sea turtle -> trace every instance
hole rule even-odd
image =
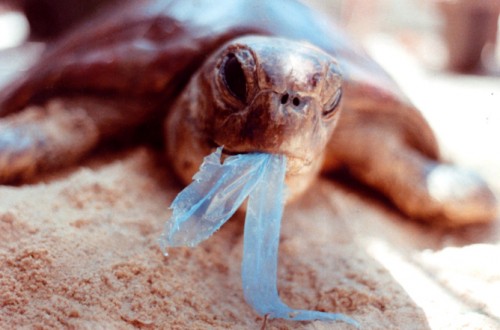
[[[486,221],[496,216],[496,200],[484,181],[474,174],[440,161],[438,147],[434,134],[421,114],[402,93],[388,75],[326,16],[295,0],[254,1],[248,0],[141,0],[122,3],[74,30],[53,45],[26,74],[3,91],[0,96],[0,178],[4,182],[25,178],[40,171],[57,168],[81,159],[104,141],[131,134],[138,126],[159,129],[164,117],[168,159],[184,182],[189,182],[205,156],[222,145],[226,154],[260,151],[286,154],[289,159],[287,179],[291,200],[305,191],[318,173],[344,168],[355,178],[385,195],[404,213],[412,217],[456,225]]]

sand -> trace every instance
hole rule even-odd
[[[264,322],[245,302],[242,294],[240,272],[242,249],[243,214],[237,214],[218,232],[198,247],[171,249],[168,257],[163,256],[156,241],[170,213],[169,204],[181,188],[158,151],[142,145],[127,151],[93,157],[82,165],[40,178],[35,182],[17,187],[0,187],[0,328],[90,328],[243,329],[258,329]],[[286,209],[282,229],[278,281],[280,294],[287,303],[295,307],[316,309],[349,314],[360,322],[364,329],[428,329],[424,314],[383,266],[373,259],[357,242],[332,200],[331,192],[341,189],[321,178],[308,195]],[[349,329],[353,327],[339,323],[309,322],[295,323],[272,319],[267,325],[269,329]]]

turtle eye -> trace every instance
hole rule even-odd
[[[247,89],[246,78],[241,64],[233,53],[227,55],[226,59],[223,64],[222,75],[224,83],[227,88],[231,94],[239,100],[245,103],[246,99]]]
[[[339,88],[331,99],[331,101],[327,103],[324,109],[323,114],[324,117],[329,118],[336,112],[335,110],[337,109],[342,97],[342,90],[343,89]]]

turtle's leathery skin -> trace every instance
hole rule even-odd
[[[29,145],[20,151],[6,136],[22,129],[0,123],[0,160],[0,178],[5,182],[77,161],[101,142],[125,134],[134,127],[169,116],[166,135],[170,159],[180,176],[187,181],[203,157],[222,144],[231,153],[257,151],[284,153],[291,159],[287,181],[294,198],[306,189],[320,170],[329,171],[345,166],[354,177],[380,191],[408,216],[424,219],[439,219],[441,223],[456,225],[487,221],[496,217],[496,201],[491,191],[481,179],[458,168],[440,163],[438,147],[433,132],[418,110],[412,105],[386,73],[334,24],[327,17],[294,0],[259,1],[245,0],[224,0],[214,3],[208,0],[140,0],[121,4],[70,33],[52,46],[29,72],[0,93],[0,110],[4,123],[27,125],[23,109],[36,105],[45,114],[32,120],[33,125],[42,128],[37,136],[26,140],[44,147],[40,149]],[[233,81],[230,74],[227,83],[234,84],[231,97],[217,80],[209,81],[207,71],[217,72],[237,40],[248,47],[247,52],[235,53],[227,71],[242,69],[245,77]],[[324,120],[321,113],[342,94],[342,101],[332,118]],[[53,99],[66,113],[63,121],[59,111],[49,111]],[[54,139],[54,127],[63,127],[66,120],[76,129],[58,129],[60,136]],[[74,142],[56,144],[56,140]],[[325,81],[333,85],[326,89]]]

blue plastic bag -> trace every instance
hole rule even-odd
[[[223,164],[219,163],[222,149],[218,148],[216,152],[206,157],[199,171],[194,177],[194,181],[180,193],[172,203],[173,217],[165,224],[165,230],[159,240],[164,253],[168,247],[196,245],[210,236],[232,216],[249,195],[244,232],[244,247],[242,265],[242,280],[245,299],[260,315],[297,321],[316,320],[342,321],[358,327],[358,322],[342,314],[293,309],[281,301],[277,289],[277,269],[280,226],[284,206],[285,192],[286,156],[261,153],[244,154],[227,157]]]
[[[198,173],[193,177],[193,182],[182,191],[174,200],[170,208],[174,211],[172,217],[166,224],[164,232],[160,238],[160,243],[165,252],[166,247],[185,246],[195,246],[212,235],[217,230],[233,215],[253,189],[262,176],[270,157],[266,154],[245,154],[228,157],[222,165],[220,161],[222,148],[218,148],[215,152],[205,158]]]

